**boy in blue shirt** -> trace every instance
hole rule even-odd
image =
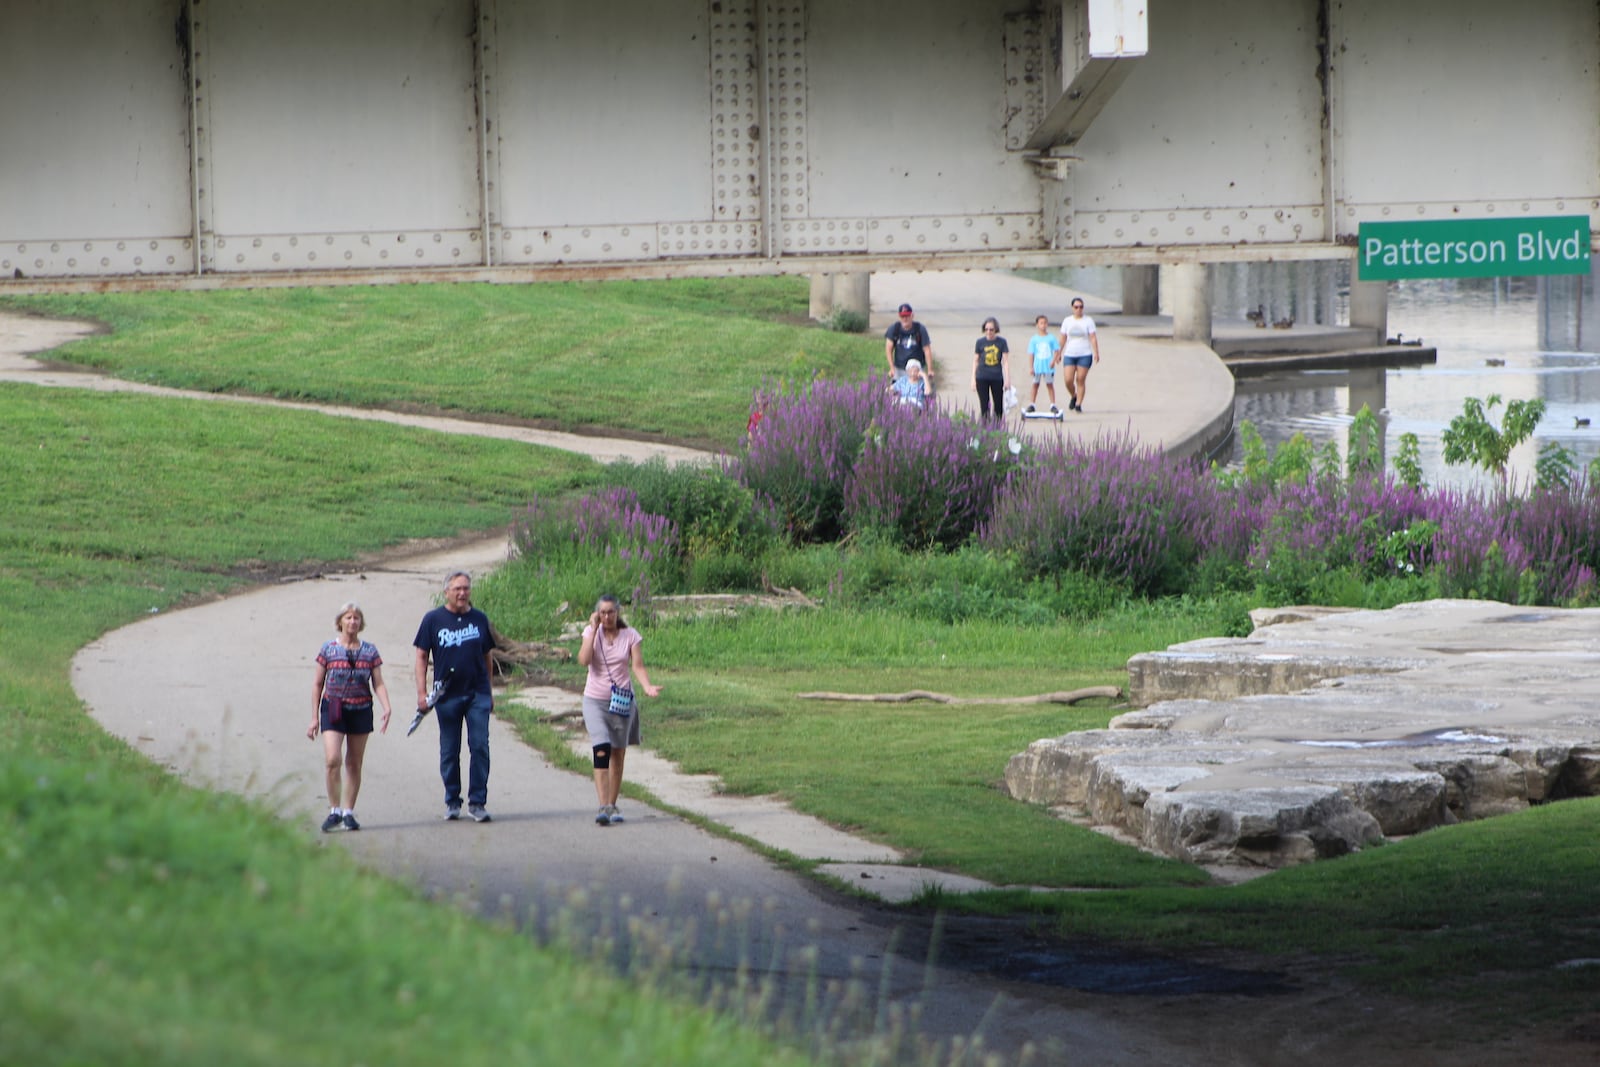
[[[1040,384],[1045,384],[1051,401],[1050,411],[1052,415],[1059,414],[1054,386],[1055,372],[1060,346],[1059,340],[1050,333],[1048,316],[1039,314],[1035,319],[1037,332],[1029,341],[1029,351],[1032,358],[1033,386],[1026,412],[1034,412]]]

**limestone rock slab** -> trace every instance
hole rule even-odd
[[[1285,865],[1357,850],[1381,835],[1398,836],[1569,797],[1600,794],[1600,684],[1600,610],[1524,609],[1488,601],[1435,601],[1376,612],[1317,613],[1302,608],[1244,638],[1195,641],[1130,660],[1130,690],[1137,702],[1160,698],[1114,719],[1109,728],[1038,740],[1009,761],[1005,779],[1013,795],[1122,832],[1156,851],[1195,862]]]

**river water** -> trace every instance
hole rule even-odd
[[[1473,468],[1443,464],[1441,435],[1467,398],[1543,399],[1548,408],[1532,439],[1514,450],[1509,468],[1519,483],[1531,483],[1538,452],[1550,441],[1571,450],[1580,469],[1600,455],[1600,355],[1581,349],[1599,347],[1600,333],[1592,321],[1600,310],[1590,277],[1421,280],[1389,283],[1388,334],[1438,349],[1435,365],[1352,372],[1334,370],[1285,373],[1238,381],[1234,422],[1250,421],[1274,448],[1300,432],[1318,448],[1331,439],[1344,447],[1354,408],[1368,402],[1385,426],[1385,454],[1392,461],[1404,432],[1418,436],[1425,479],[1432,485],[1487,486],[1491,480]],[[1213,321],[1245,321],[1245,312],[1261,305],[1272,320],[1291,316],[1298,322],[1347,323],[1351,266],[1343,262],[1214,265]],[[1121,299],[1120,271],[1114,268],[1081,268],[1029,275],[1115,300]],[[1237,444],[1222,462],[1237,461]],[[1504,402],[1491,413],[1498,425]]]

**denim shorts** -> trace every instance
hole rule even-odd
[[[1093,355],[1086,355],[1084,356],[1066,356],[1062,357],[1062,362],[1063,366],[1072,366],[1084,368],[1088,368],[1092,366],[1093,362]]]

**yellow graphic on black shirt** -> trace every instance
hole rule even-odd
[[[1000,350],[998,345],[992,344],[988,344],[983,346],[981,354],[983,365],[987,367],[997,367],[1000,362]]]

